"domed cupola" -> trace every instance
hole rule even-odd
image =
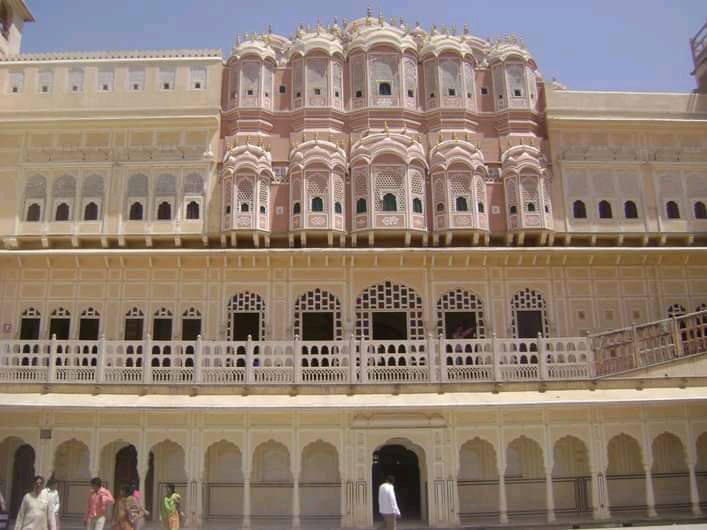
[[[488,215],[489,206],[487,197],[486,182],[488,174],[482,151],[468,139],[468,135],[459,139],[454,133],[451,138],[441,139],[430,151],[432,200],[435,237],[436,242],[443,236],[446,244],[450,244],[454,236],[470,236],[472,244],[478,244],[481,236],[486,241],[489,228]]]
[[[458,35],[455,26],[450,29],[443,27],[440,32],[434,25],[432,30],[422,38],[420,55],[422,59],[425,91],[424,100],[426,109],[443,108],[465,108],[471,110],[476,109],[474,83],[475,53],[479,55],[478,47],[481,41],[470,38],[466,26],[463,35]]]
[[[344,111],[344,48],[340,38],[341,32],[336,24],[326,27],[321,26],[319,20],[314,28],[307,28],[300,26],[290,47],[288,61],[292,69],[291,105],[293,109],[305,107],[332,107],[338,110]]]
[[[245,35],[245,40],[241,41],[238,36],[226,66],[228,73],[228,108],[239,107],[256,107],[273,110],[273,89],[274,73],[282,43],[283,38],[268,34],[260,36],[254,35]]]
[[[241,137],[236,139],[236,145],[227,145],[227,151],[224,157],[222,173],[223,199],[223,214],[224,232],[231,232],[231,240],[235,243],[236,233],[252,233],[255,245],[259,246],[259,233],[265,233],[266,246],[269,240],[270,224],[270,190],[273,176],[272,171],[272,162],[269,146],[263,144],[262,138]]]
[[[553,230],[551,195],[551,175],[547,165],[547,160],[539,148],[533,145],[526,145],[522,144],[509,147],[503,153],[501,157],[502,165],[502,177],[505,191],[508,227],[510,231],[521,230]]]
[[[340,235],[340,243],[344,244],[346,231],[345,214],[345,196],[346,154],[342,145],[338,145],[331,140],[322,140],[316,133],[311,136],[305,135],[304,141],[295,146],[290,152],[290,162],[288,172],[290,183],[290,243],[293,244],[295,235],[299,234],[304,247],[308,236],[325,233],[330,246],[336,234]]]
[[[427,166],[424,149],[417,137],[412,137],[402,132],[391,132],[386,130],[364,135],[352,145],[350,158],[352,214],[352,232],[354,244],[358,233],[366,232],[372,245],[375,232],[382,234],[387,232],[403,234],[408,245],[413,235],[418,234],[426,243],[427,237],[425,173]]]
[[[365,18],[357,19],[346,25],[342,37],[349,60],[351,84],[351,109],[368,107],[404,107],[418,109],[418,81],[417,40],[402,20],[385,21],[381,14],[376,18],[372,17],[370,11]]]
[[[496,111],[508,109],[529,109],[534,110],[537,106],[537,82],[536,75],[537,65],[521,40],[514,36],[509,36],[493,42],[489,50],[488,59],[492,71],[493,91]]]

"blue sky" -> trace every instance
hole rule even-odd
[[[697,32],[707,17],[707,3],[703,0],[598,0],[594,2],[574,0],[385,0],[371,3],[375,15],[381,9],[386,18],[403,16],[408,25],[418,21],[425,27],[468,23],[472,33],[484,37],[514,33],[524,39],[546,79],[555,77],[574,90],[624,90],[686,92],[695,87],[688,39]],[[263,32],[271,23],[275,32],[290,35],[299,23],[314,24],[318,15],[327,24],[333,16],[352,18],[364,16],[367,4],[354,2],[339,3],[328,0],[252,1],[230,0],[26,0],[37,21],[26,28],[23,52],[171,48],[221,48],[228,54],[236,33]]]

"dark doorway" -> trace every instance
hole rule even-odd
[[[125,341],[138,341],[143,340],[143,333],[144,319],[140,318],[127,318],[125,321]]]
[[[406,312],[372,312],[372,340],[407,340],[407,324],[408,316]]]
[[[334,339],[334,316],[332,312],[304,312],[302,315],[302,340],[313,340],[330,341]]]
[[[381,519],[378,508],[378,489],[388,475],[394,476],[395,481],[394,487],[402,520],[420,520],[422,516],[421,487],[420,467],[417,454],[401,445],[387,445],[374,452],[372,469],[373,501],[374,519]]]
[[[55,335],[58,340],[68,340],[70,333],[70,318],[52,318],[50,321],[49,338],[51,338]]]
[[[168,341],[172,340],[172,318],[155,318],[153,322],[153,340],[158,341]]]
[[[155,514],[154,505],[154,453],[150,451],[148,459],[148,469],[145,480],[145,491],[143,492],[144,506],[151,514],[145,518],[149,520],[155,520],[155,517],[159,518],[159,513]]]
[[[40,318],[22,318],[20,328],[20,340],[38,340],[40,332]]]
[[[93,341],[97,341],[99,336],[99,324],[100,320],[95,318],[81,318],[79,325],[79,340]]]
[[[539,310],[516,310],[517,338],[537,338],[538,334],[539,333],[544,335],[543,316],[543,312]]]
[[[232,340],[237,341],[246,341],[249,334],[254,341],[260,340],[260,313],[256,312],[239,312],[233,313],[232,328]]]
[[[120,449],[117,453],[115,458],[114,477],[114,482],[111,486],[114,492],[119,492],[122,486],[128,486],[132,483],[139,485],[139,477],[137,467],[137,450],[133,445],[129,445]]]
[[[201,333],[201,319],[189,318],[184,318],[182,321],[182,341],[195,341]]]
[[[10,517],[15,519],[22,501],[23,496],[32,489],[33,478],[35,474],[35,451],[29,444],[22,444],[15,452],[13,464],[10,506]]]
[[[445,337],[448,339],[477,339],[477,324],[476,313],[470,312],[447,312],[444,314],[445,322]]]

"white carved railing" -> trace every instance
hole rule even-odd
[[[99,340],[95,341],[62,340],[26,341],[0,341],[0,382],[14,383],[127,384],[156,385],[263,385],[268,386],[301,385],[399,384],[500,382],[586,379],[592,377],[593,356],[587,340],[582,338],[522,339],[493,338],[466,340],[451,340],[430,335],[422,340],[394,340],[386,341],[350,338],[336,341],[302,341],[297,338],[289,341],[213,341],[198,339],[194,341],[156,341],[149,336],[140,341]]]
[[[707,310],[652,322],[639,324],[606,332],[595,334],[588,337],[594,355],[594,371],[597,376],[604,376],[653,365],[688,356],[700,354],[707,352]]]

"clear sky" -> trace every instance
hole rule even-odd
[[[409,25],[418,20],[427,30],[435,22],[438,26],[456,24],[459,29],[467,22],[473,34],[485,37],[513,33],[523,38],[547,81],[555,77],[573,89],[583,90],[690,91],[695,87],[688,41],[707,19],[707,0],[455,0],[379,0],[371,3],[375,15],[381,9],[386,18],[402,16]],[[330,0],[257,0],[246,2],[242,0],[26,0],[38,22],[26,26],[23,52],[179,48],[220,48],[229,53],[236,33],[264,32],[270,23],[275,33],[291,35],[299,22],[314,25],[319,15],[323,23],[329,23],[332,17],[352,19],[365,15],[366,2],[337,2]]]

